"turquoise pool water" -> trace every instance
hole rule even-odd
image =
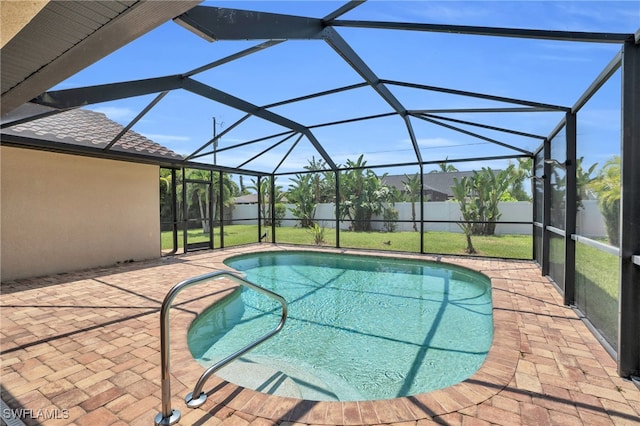
[[[471,376],[482,364],[491,345],[493,334],[491,288],[489,279],[481,273],[441,263],[390,258],[308,252],[269,252],[229,258],[225,263],[234,269],[244,272],[249,280],[282,295],[289,304],[289,315],[283,331],[219,372],[220,376],[234,383],[264,392],[312,400],[361,400],[384,399],[421,393],[453,385]],[[274,327],[279,322],[280,305],[249,289],[239,289],[221,302],[211,307],[192,324],[188,336],[190,351],[202,365],[210,365],[234,352]]]

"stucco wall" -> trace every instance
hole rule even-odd
[[[1,227],[1,262],[0,277],[2,281],[109,265],[128,260],[149,259],[160,255],[158,166],[154,166],[6,147],[0,147]]]
[[[40,11],[48,2],[48,0],[2,0],[0,3],[0,15],[1,19],[0,32],[0,43],[2,47],[36,16]]]

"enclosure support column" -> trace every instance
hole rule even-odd
[[[188,234],[187,236],[188,227],[187,216],[188,218],[187,209],[188,211],[187,202],[186,174],[186,170],[184,167],[181,169],[182,183],[182,199],[183,213],[182,217],[183,219],[182,223],[183,235],[183,241],[184,253],[186,253],[188,249]]]
[[[262,207],[261,198],[262,200],[261,187],[262,189],[261,182],[262,176],[257,176],[256,182],[257,190],[257,194],[258,222],[258,234],[259,242],[262,242],[263,238],[262,229],[262,219],[261,215]]]
[[[171,171],[172,199],[172,220],[173,222],[172,227],[173,233],[172,231],[173,248],[172,253],[176,253],[178,250],[178,231],[179,227],[178,220],[178,212],[177,189],[177,178],[176,169],[172,167]]]
[[[341,248],[340,241],[340,216],[339,212],[340,208],[340,190],[339,192],[340,184],[340,172],[335,170],[335,213],[336,223],[335,227],[336,237],[335,235],[336,241],[336,248]]]
[[[424,179],[423,164],[421,163],[419,167],[420,177],[420,198],[419,196],[420,204],[420,253],[422,254],[425,252],[424,247],[424,188]]]
[[[219,173],[219,182],[218,195],[219,197],[218,204],[220,208],[219,212],[220,214],[220,248],[224,248],[224,207],[223,203],[224,197],[224,190],[223,173],[221,170]],[[213,218],[215,220],[215,214]]]
[[[640,255],[640,192],[637,187],[640,182],[640,105],[640,44],[636,44],[632,41],[627,41],[623,47],[622,72],[622,130],[621,153],[621,196],[620,245],[619,329],[618,342],[618,372],[621,377],[640,376],[640,308],[640,264],[634,264],[634,256]]]
[[[214,249],[214,226],[215,212],[213,206],[213,197],[215,196],[214,185],[214,181],[213,177],[215,172],[210,170],[209,175],[208,194],[209,195],[208,199],[209,201],[207,207],[209,218],[209,249]]]
[[[577,157],[576,159],[577,125],[576,115],[573,111],[566,114],[566,160],[565,164],[566,178],[565,228],[565,239],[564,288],[564,301],[565,305],[570,305],[574,304],[575,298],[575,242],[572,237],[576,232],[577,195]]]
[[[532,259],[536,262],[536,252],[537,245],[535,233],[536,229],[535,223],[537,218],[536,215],[537,200],[536,193],[536,174],[535,174],[537,162],[536,163],[536,158],[535,156],[531,159],[532,163],[532,175],[531,180],[532,196],[531,200],[532,210],[532,247]],[[540,261],[540,259],[537,260]]]
[[[547,228],[550,224],[551,200],[551,165],[545,161],[551,159],[551,140],[547,138],[544,140],[543,147],[543,159],[544,163],[543,170],[543,176],[545,177],[543,181],[543,216],[542,220],[543,224],[542,237],[542,257],[541,261],[542,275],[547,276],[549,273],[549,265],[550,240]]]
[[[271,239],[272,243],[276,243],[276,218],[275,195],[275,176],[271,174],[270,179],[270,204],[271,226],[271,231],[272,237]]]

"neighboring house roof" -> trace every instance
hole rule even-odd
[[[247,194],[235,198],[234,200],[234,204],[257,204],[258,202],[258,198],[257,194]]]
[[[123,126],[111,120],[103,113],[82,109],[75,109],[14,125],[1,129],[2,141],[16,139],[37,141],[46,148],[47,143],[58,147],[68,145],[75,147],[86,147],[90,149],[103,150],[124,130]],[[142,135],[132,130],[129,130],[109,148],[110,152],[133,154],[143,157],[177,161],[182,160],[182,156]],[[17,119],[39,113],[37,105],[26,105],[13,112],[11,119]]]
[[[423,175],[423,191],[428,191],[437,192],[445,194],[449,197],[455,196],[451,187],[455,186],[454,178],[460,180],[464,177],[471,177],[475,173],[472,171],[461,172],[442,172],[428,173]],[[401,190],[404,190],[404,185],[402,182],[406,180],[405,175],[390,175],[383,178],[383,183],[387,185],[392,186]]]

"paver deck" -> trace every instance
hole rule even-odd
[[[209,400],[199,409],[188,409],[183,399],[204,369],[190,356],[186,346],[186,329],[199,312],[234,289],[232,283],[223,279],[206,288],[195,287],[178,296],[171,314],[172,406],[182,412],[181,425],[325,425],[392,424],[398,426],[437,424],[462,425],[640,425],[640,391],[631,381],[617,377],[615,362],[570,307],[562,306],[562,298],[532,262],[443,257],[442,261],[464,266],[486,273],[492,280],[495,334],[492,347],[482,368],[468,380],[448,388],[414,396],[382,401],[318,402],[279,397],[245,389],[214,377],[207,384]],[[2,283],[0,337],[2,399],[25,424],[126,425],[151,425],[161,406],[159,336],[159,309],[166,292],[180,280],[227,267],[221,262],[228,256],[241,253],[292,248],[267,245],[251,246],[204,252],[73,273]],[[394,256],[413,257],[422,256],[387,253]]]

